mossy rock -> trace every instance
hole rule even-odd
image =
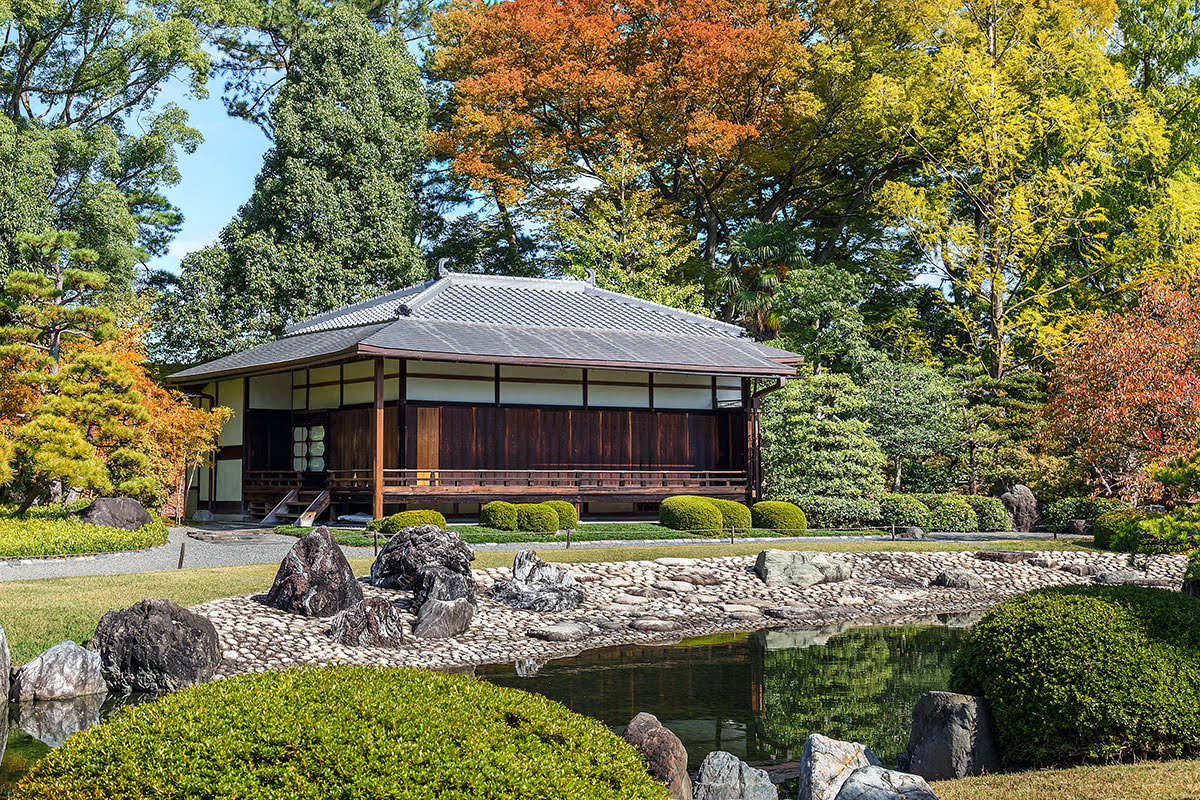
[[[807,521],[804,511],[798,506],[792,503],[780,501],[760,501],[751,506],[752,527],[803,534],[807,531]]]
[[[659,504],[659,519],[662,526],[672,530],[714,532],[723,529],[724,518],[720,510],[709,498],[690,495],[679,495],[666,498]]]

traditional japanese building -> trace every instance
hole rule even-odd
[[[590,514],[650,511],[664,497],[681,492],[752,500],[758,493],[757,408],[759,398],[782,384],[801,357],[752,341],[740,327],[598,288],[589,281],[533,279],[441,272],[436,279],[312,317],[289,327],[278,340],[178,372],[169,380],[200,397],[202,403],[233,408],[212,468],[203,468],[189,499],[190,508],[272,521],[294,518],[309,523],[325,511],[383,513],[402,508],[438,508],[451,514],[470,514],[488,500],[568,499]]]

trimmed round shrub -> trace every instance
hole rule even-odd
[[[1093,530],[1093,545],[1103,549],[1131,553],[1137,542],[1137,523],[1152,516],[1147,512],[1136,509],[1129,509],[1102,514],[1095,520]]]
[[[976,515],[978,530],[986,532],[1008,532],[1012,530],[1013,521],[1002,501],[997,498],[977,495],[961,495],[962,499],[971,506]]]
[[[613,800],[666,800],[667,790],[650,777],[640,753],[598,721],[572,712],[541,695],[495,686],[469,677],[422,670],[337,666],[243,675],[171,693],[151,703],[126,708],[106,722],[73,737],[34,766],[18,793],[27,800],[75,797],[103,797],[115,800],[161,797],[189,800],[219,796],[257,800],[367,797]]]
[[[926,530],[930,528],[932,516],[928,507],[914,496],[902,494],[884,494],[879,497],[878,501],[880,509],[880,521],[882,525],[887,526],[906,527],[915,526]]]
[[[740,502],[717,498],[710,498],[710,502],[714,504],[721,514],[722,518],[721,528],[726,531],[732,528],[738,531],[748,531],[752,525],[752,516],[750,508]]]
[[[801,534],[807,531],[807,521],[804,511],[798,506],[791,503],[779,501],[759,501],[750,508],[753,527],[781,531],[792,531]]]
[[[1144,587],[1070,586],[1039,590],[1008,599],[987,613],[973,629],[957,654],[951,675],[951,690],[989,698],[1004,759],[1012,765],[1070,764],[1083,761],[1193,756],[1200,752],[1200,602],[1179,593]]]
[[[1128,510],[1129,506],[1119,499],[1086,497],[1061,498],[1046,505],[1042,512],[1042,521],[1052,530],[1065,531],[1071,519],[1080,519],[1094,521],[1103,515],[1115,511]]]
[[[516,505],[517,517],[517,530],[525,532],[541,532],[551,533],[559,531],[559,518],[556,509],[547,503],[522,503]]]
[[[692,531],[717,531],[723,528],[723,514],[709,498],[689,495],[678,495],[667,498],[660,503],[659,512],[659,521],[662,526],[673,530]]]
[[[514,531],[518,529],[518,521],[517,506],[512,503],[496,500],[483,505],[480,510],[480,525],[486,527],[504,531]]]
[[[417,525],[432,524],[445,529],[447,524],[444,516],[439,512],[432,510],[411,510],[397,513],[384,518],[372,521],[365,526],[366,531],[376,531],[385,535],[391,536],[408,527]]]
[[[559,521],[557,530],[572,530],[578,528],[578,516],[577,511],[574,505],[566,501],[558,500],[551,500],[544,503],[555,510]]]
[[[931,513],[930,530],[944,532],[977,532],[979,528],[979,521],[972,506],[961,495],[947,494],[920,494],[914,496],[927,506]]]
[[[795,499],[795,503],[803,510],[810,527],[817,529],[859,528],[868,526],[880,517],[880,506],[875,500],[863,498],[848,498],[817,496],[803,496]]]

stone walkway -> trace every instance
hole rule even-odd
[[[1092,583],[1088,572],[1129,570],[1129,557],[1120,553],[1034,552],[1015,564],[980,559],[970,552],[831,554],[851,565],[851,579],[804,588],[766,586],[753,572],[753,556],[580,564],[568,566],[588,590],[584,605],[572,611],[546,614],[516,610],[488,600],[488,591],[495,580],[510,577],[508,568],[475,570],[480,602],[469,632],[455,639],[410,639],[399,649],[353,648],[333,643],[328,637],[329,621],[291,615],[262,605],[262,595],[227,598],[198,605],[192,609],[210,618],[218,630],[225,658],[220,675],[322,663],[429,667],[443,669],[468,668],[478,664],[549,660],[604,646],[656,643],[721,632],[780,627],[812,629],[842,623],[936,622],[936,615],[982,610],[1020,592],[1047,586]],[[929,587],[930,580],[947,567],[963,567],[983,577],[985,587],[977,590]],[[560,622],[583,622],[592,633],[581,641],[551,642],[528,635],[531,630]],[[1179,584],[1186,562],[1185,556],[1150,557],[1144,579]],[[410,593],[365,587],[365,595],[386,597],[412,613]]]

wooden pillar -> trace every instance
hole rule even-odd
[[[372,514],[375,519],[383,518],[383,488],[384,442],[384,360],[381,356],[374,360],[374,419],[373,423],[374,441],[374,453],[372,475],[372,485],[373,491]]]

